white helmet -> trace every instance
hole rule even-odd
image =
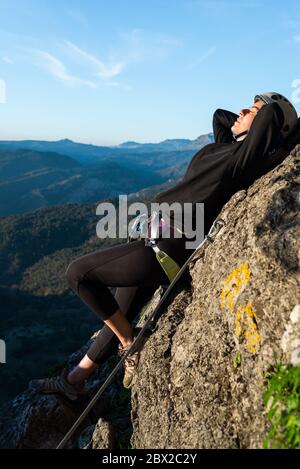
[[[261,100],[267,104],[277,102],[283,112],[284,116],[284,122],[281,129],[281,133],[284,139],[290,135],[298,124],[298,118],[296,110],[291,102],[287,98],[280,94],[275,92],[269,92],[256,95],[254,99],[254,102]]]

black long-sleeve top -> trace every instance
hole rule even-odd
[[[172,188],[157,195],[154,201],[159,203],[166,202],[170,204],[174,202],[185,203],[183,202],[204,203],[204,232],[207,233],[214,220],[224,205],[235,192],[247,187],[263,174],[273,168],[288,155],[289,150],[280,148],[282,141],[280,132],[284,119],[282,110],[277,103],[270,103],[262,107],[255,118],[245,139],[241,141],[235,141],[230,129],[238,116],[232,112],[219,109],[215,111],[213,118],[213,126],[215,142],[207,145],[197,152],[190,162],[182,180]]]

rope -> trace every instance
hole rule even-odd
[[[136,337],[133,343],[126,353],[121,358],[115,367],[90,402],[58,445],[56,449],[62,449],[73,435],[80,425],[88,415],[91,410],[99,399],[102,394],[112,381],[115,376],[122,366],[124,361],[133,351],[138,344],[144,333],[150,324],[155,318],[156,315],[167,299],[174,285],[181,277],[188,266],[198,253],[200,249],[205,250],[208,245],[213,242],[214,239],[220,230],[226,223],[221,219],[217,219],[213,224],[208,234],[187,260],[176,275],[164,293],[160,301],[150,316],[146,320],[138,335]]]

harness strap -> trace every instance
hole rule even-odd
[[[176,262],[166,253],[159,248],[156,243],[151,243],[151,246],[155,253],[156,253],[156,257],[161,266],[169,279],[170,283],[171,283],[176,276],[177,274],[180,270],[180,268]]]
[[[159,212],[155,212],[152,216],[150,221],[150,225],[151,233],[150,238],[145,239],[145,245],[152,247],[156,255],[156,259],[157,259],[160,265],[166,274],[171,284],[176,275],[181,270],[177,263],[165,252],[160,249],[157,244],[157,240],[160,234],[160,228],[163,230],[166,226],[170,230],[176,230],[181,231],[172,223],[166,222],[164,218],[160,216]]]

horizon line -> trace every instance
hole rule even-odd
[[[154,141],[149,141],[125,140],[120,143],[110,144],[104,144],[88,142],[74,140],[67,137],[63,138],[54,139],[50,139],[44,138],[46,139],[27,138],[5,139],[0,139],[0,143],[14,142],[18,143],[19,142],[28,142],[30,141],[35,142],[39,142],[56,143],[66,141],[77,144],[97,146],[100,147],[113,147],[123,145],[127,143],[142,145],[153,144],[158,144],[163,143],[167,141],[182,140],[186,140],[192,142],[203,136],[213,134],[213,130],[209,132],[201,133],[197,137],[193,139],[184,137],[166,138],[164,140]]]

